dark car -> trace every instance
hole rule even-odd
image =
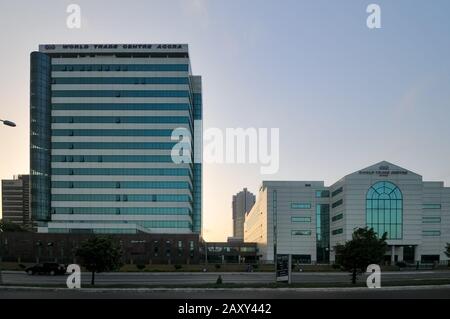
[[[66,273],[66,266],[61,264],[55,263],[40,263],[33,266],[29,267],[25,269],[26,273],[30,275],[40,274],[44,274],[53,276],[56,275],[62,275]]]

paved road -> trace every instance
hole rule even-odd
[[[96,274],[96,284],[101,285],[176,285],[215,283],[219,275],[221,275],[224,283],[270,283],[274,281],[274,275],[271,273],[222,273],[218,272],[216,273],[104,273]],[[23,272],[7,271],[2,271],[4,284],[15,285],[39,285],[58,284],[65,285],[67,276],[32,276],[28,275]],[[450,280],[450,271],[408,271],[403,272],[382,272],[382,282],[403,281],[416,281],[418,282],[431,279],[436,280]],[[292,281],[295,283],[349,283],[349,274],[337,272],[321,273],[307,272],[305,273],[293,273],[293,277]],[[82,285],[90,283],[90,273],[82,273]],[[361,276],[358,281],[365,282],[365,276]]]
[[[396,299],[421,298],[442,299],[450,299],[450,285],[430,287],[426,286],[416,287],[392,287],[376,289],[360,288],[333,288],[329,289],[321,288],[295,288],[273,289],[161,289],[114,289],[104,290],[93,289],[71,290],[62,288],[60,289],[39,289],[25,288],[21,289],[11,288],[6,289],[0,287],[0,299],[9,299],[13,298],[18,299],[32,298],[45,299],[171,299],[233,299],[237,300],[250,299],[295,299],[312,298],[327,299],[331,298],[360,299],[375,299],[379,298]]]

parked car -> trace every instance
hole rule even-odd
[[[55,275],[64,275],[66,272],[66,266],[61,264],[55,263],[39,263],[25,269],[26,273],[29,275],[42,274],[54,276]]]

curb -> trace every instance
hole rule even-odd
[[[350,287],[312,288],[86,288],[74,289],[51,287],[35,287],[13,286],[0,286],[0,290],[22,290],[45,291],[75,291],[96,293],[101,292],[138,292],[142,293],[149,292],[161,292],[168,291],[172,292],[177,291],[189,292],[204,291],[278,291],[311,292],[339,292],[362,291],[366,291],[370,288],[362,287]],[[401,286],[383,287],[376,289],[369,289],[373,291],[386,291],[409,290],[445,289],[450,289],[450,285],[433,285],[411,286]]]

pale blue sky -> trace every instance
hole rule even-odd
[[[29,53],[37,48],[39,43],[189,43],[194,74],[203,75],[205,127],[279,127],[281,140],[279,173],[272,176],[261,176],[257,165],[204,165],[204,223],[205,237],[210,240],[225,240],[231,233],[231,196],[245,186],[255,193],[262,179],[324,180],[328,185],[346,174],[382,160],[387,160],[423,175],[426,180],[443,180],[450,186],[450,1],[421,1],[255,1],[186,1],[47,1],[36,1],[2,1],[0,13],[0,88],[0,118],[10,118],[18,123],[17,129],[0,126],[0,146],[3,150],[0,165],[0,178],[8,178],[15,174],[28,172]],[[66,6],[71,3],[80,4],[82,12],[82,29],[66,29]],[[374,2],[381,6],[382,29],[371,30],[366,27],[366,6]]]

